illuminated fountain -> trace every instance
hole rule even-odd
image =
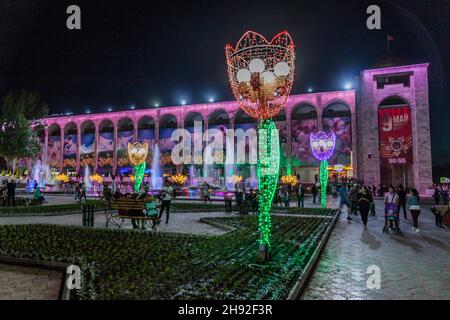
[[[92,187],[92,182],[90,178],[90,169],[88,165],[85,165],[84,169],[84,173],[83,180],[86,187],[86,192],[89,193],[91,191]]]
[[[155,144],[154,147],[153,157],[152,161],[151,170],[151,186],[152,190],[160,190],[162,187],[162,181],[161,170],[159,161],[160,157],[160,150],[158,144]]]
[[[34,181],[36,181],[38,186],[41,187],[45,187],[49,182],[50,184],[51,178],[50,169],[48,165],[43,165],[41,161],[42,160],[37,160],[36,164],[33,166],[32,171],[32,178],[33,180],[29,182],[29,188],[31,191],[34,187]]]

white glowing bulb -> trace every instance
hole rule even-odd
[[[269,71],[266,71],[261,74],[261,75],[263,79],[266,83],[273,83],[275,79],[275,77],[273,73]]]
[[[289,75],[290,71],[290,69],[289,65],[285,62],[280,62],[275,65],[274,72],[276,76],[285,76]]]
[[[265,65],[264,61],[258,58],[256,59],[254,59],[250,62],[249,67],[250,72],[255,73],[262,73],[265,69]]]
[[[246,69],[241,69],[237,72],[236,76],[238,81],[241,82],[246,82],[250,81],[251,75],[250,71]]]

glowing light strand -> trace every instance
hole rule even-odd
[[[327,194],[328,176],[328,160],[332,155],[334,151],[336,138],[334,132],[327,134],[321,131],[317,133],[310,135],[310,141],[311,149],[313,154],[317,159],[321,161],[320,166],[319,179],[320,177],[321,199],[321,207],[326,209],[327,203],[326,198]]]
[[[259,225],[260,237],[259,241],[260,247],[260,251],[267,251],[264,249],[270,249],[271,227],[271,218],[270,211],[277,185],[279,174],[280,151],[279,148],[279,138],[278,131],[272,119],[263,119],[258,127],[259,136],[258,143],[259,156],[257,168],[257,173],[260,193],[258,198],[259,204]]]

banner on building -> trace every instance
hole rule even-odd
[[[119,170],[119,173],[123,174],[128,173],[128,174],[132,172],[132,165],[128,157],[128,143],[133,143],[133,131],[119,131],[118,133],[118,137],[117,160],[117,166]]]
[[[60,160],[61,152],[61,140],[59,135],[57,136],[50,136],[48,137],[47,156],[47,163],[50,167],[59,168],[61,163],[61,158]]]
[[[331,165],[341,165],[348,166],[352,165],[351,160],[352,143],[351,124],[351,117],[349,116],[347,117],[332,117],[323,119],[323,129],[327,134],[332,131],[336,134],[336,139],[334,151],[332,157],[327,161]]]
[[[317,119],[304,119],[300,120],[291,120],[292,146],[292,163],[293,167],[300,167],[317,166],[318,162],[311,152],[310,143],[310,137],[311,133],[315,133],[317,130]]]
[[[104,174],[112,172],[113,164],[114,140],[114,132],[102,132],[99,134],[98,151],[98,172]]]
[[[155,133],[154,129],[144,129],[138,131],[138,141],[143,144],[143,143],[147,143],[148,145],[148,149],[147,156],[146,160],[147,170],[148,171],[152,164],[153,158],[153,152],[155,145],[156,142],[155,137]]]
[[[411,112],[409,106],[388,108],[379,108],[380,152],[380,159],[381,165],[389,166],[390,165],[411,165],[413,161],[412,146],[413,146],[411,117]]]
[[[80,167],[84,168],[86,166],[94,167],[95,157],[95,134],[93,133],[86,133],[81,135],[80,166]]]
[[[77,135],[75,134],[68,134],[70,135],[65,135],[64,140],[64,146],[63,157],[64,155],[63,164],[63,168],[66,169],[73,169],[77,167],[76,163],[77,157]]]

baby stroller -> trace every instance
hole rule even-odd
[[[393,231],[398,234],[400,233],[399,220],[399,213],[397,209],[397,206],[393,203],[387,203],[385,209],[385,224],[383,228],[383,233],[389,233],[389,228]]]

